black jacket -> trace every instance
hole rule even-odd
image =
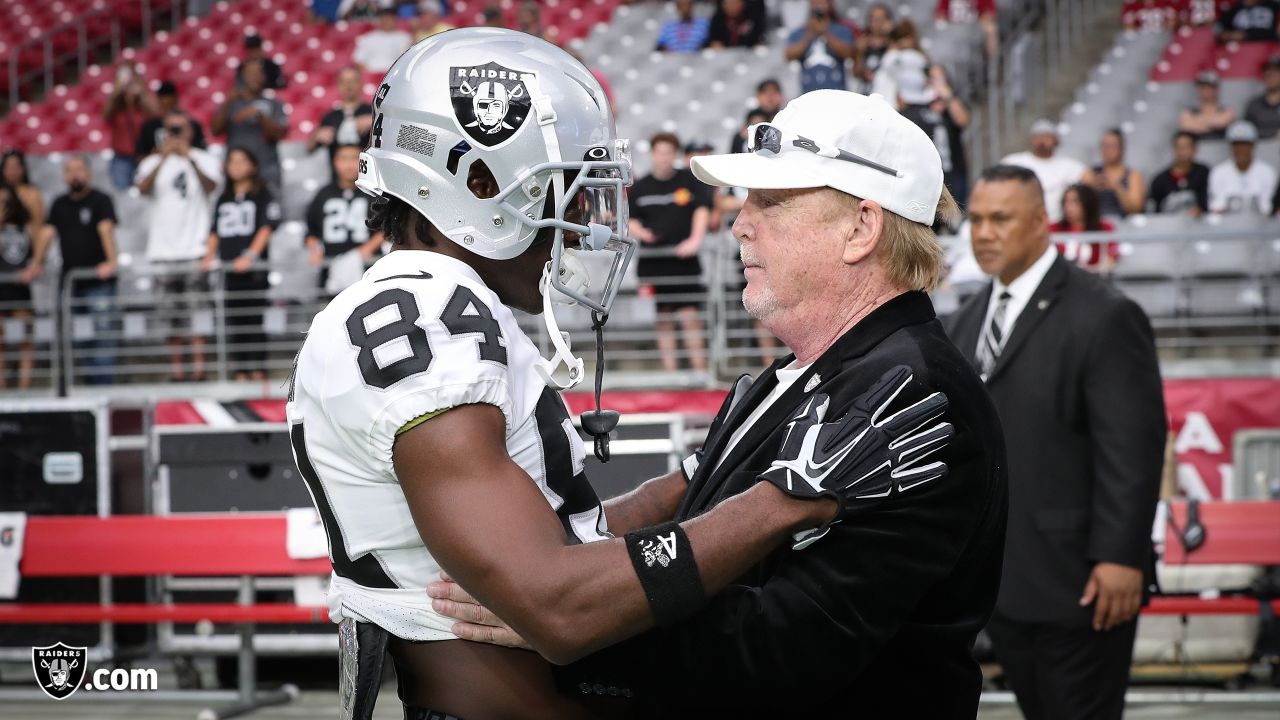
[[[830,535],[797,552],[786,543],[717,595],[700,611],[671,629],[650,631],[556,672],[565,691],[592,693],[614,689],[635,695],[645,718],[712,717],[735,711],[746,717],[974,718],[982,679],[970,647],[992,611],[999,581],[1006,501],[1003,443],[994,409],[973,368],[947,339],[926,294],[912,291],[895,298],[863,319],[805,372],[752,427],[718,468],[716,461],[734,429],[775,386],[775,370],[793,360],[790,356],[773,365],[748,389],[730,394],[712,426],[676,519],[688,519],[749,488],[776,457],[785,426],[808,396],[819,391],[832,397],[828,419],[837,418],[887,370],[902,363],[914,369],[914,380],[900,399],[905,406],[938,389],[951,400],[946,417],[957,433],[942,457],[950,469],[947,477],[894,496],[835,526]]]
[[[1153,581],[1151,533],[1163,460],[1167,425],[1160,376],[1150,323],[1141,308],[1104,281],[1058,257],[1017,320],[987,384],[1005,430],[1009,466],[1009,519],[1003,579],[997,608],[1000,614],[1016,621],[1079,625],[1091,622],[1094,608],[1077,605],[1094,563],[1108,561],[1143,569]],[[966,356],[973,358],[991,293],[990,288],[975,295],[947,321],[951,337]]]

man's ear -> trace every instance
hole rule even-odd
[[[884,230],[884,210],[878,203],[868,200],[860,200],[854,214],[848,218],[842,256],[842,260],[849,265],[855,264],[872,255],[878,246]]]

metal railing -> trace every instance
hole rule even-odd
[[[92,270],[72,271],[58,284],[56,303],[0,303],[4,344],[0,356],[11,393],[19,361],[28,357],[32,368],[30,393],[189,394],[194,381],[203,380],[202,395],[283,394],[292,362],[313,317],[328,301],[317,284],[304,287],[281,282],[285,268],[297,278],[297,266],[281,259],[276,265],[258,264],[243,276],[221,267],[202,274],[194,267],[125,266],[113,283],[100,283]],[[1166,358],[1267,358],[1280,355],[1280,224],[1234,229],[1199,223],[1193,228],[1054,235],[1060,242],[1116,243],[1121,256],[1107,278],[1147,310]],[[736,243],[725,233],[708,235],[701,252],[702,274],[641,277],[629,271],[605,330],[606,388],[707,387],[762,368],[788,351],[746,313],[741,302],[742,276]],[[557,322],[574,337],[576,353],[595,369],[590,316],[580,307],[557,307]],[[547,356],[551,350],[542,318],[517,312],[519,325]],[[977,274],[968,285],[943,288],[963,295],[986,282]],[[689,308],[682,313],[659,312],[658,301]],[[670,252],[642,246],[641,256],[660,257]],[[202,355],[203,373],[195,377],[197,351]],[[700,348],[685,343],[686,336],[703,341]],[[0,276],[0,284],[16,282],[16,276]],[[30,316],[11,317],[19,309]]]

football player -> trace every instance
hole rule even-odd
[[[316,315],[296,362],[288,409],[293,452],[327,532],[333,571],[328,598],[331,619],[340,625],[342,718],[370,718],[386,650],[395,664],[407,718],[576,718],[600,712],[554,690],[549,662],[567,662],[645,629],[678,621],[790,535],[832,521],[838,506],[832,499],[798,499],[766,482],[681,525],[669,521],[687,485],[680,469],[602,506],[583,473],[584,448],[557,390],[582,380],[583,370],[550,311],[553,300],[580,302],[603,324],[634,244],[627,236],[625,189],[631,178],[626,142],[616,138],[608,100],[592,74],[568,54],[544,40],[504,29],[474,28],[443,32],[415,45],[394,63],[377,93],[371,145],[360,157],[359,188],[373,196],[369,222],[394,248]],[[524,636],[537,652],[460,641],[451,630],[454,621],[433,611],[425,588],[445,571]],[[504,84],[503,133],[478,134],[470,90],[478,81]],[[517,325],[512,308],[544,315],[557,356],[547,361]],[[579,253],[612,258],[602,284],[588,277]],[[607,431],[607,416],[594,414],[587,425]],[[568,382],[553,370],[567,364]]]

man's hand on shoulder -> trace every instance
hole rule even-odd
[[[913,377],[911,369],[899,365],[885,373],[876,384],[855,399],[849,411],[840,419],[824,422],[831,400],[826,394],[814,394],[788,425],[779,457],[760,477],[784,492],[800,498],[832,498],[840,506],[832,522],[838,522],[855,511],[863,501],[882,499],[946,476],[947,466],[942,461],[924,462],[944,448],[955,433],[951,423],[937,421],[949,407],[947,397],[938,391],[908,406],[889,412]],[[800,549],[822,537],[829,530],[830,522],[816,531],[797,534],[795,549]]]

